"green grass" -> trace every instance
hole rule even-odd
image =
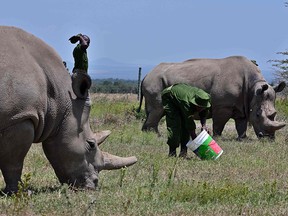
[[[44,155],[40,144],[33,145],[26,158],[22,178],[25,184],[17,195],[10,197],[0,196],[0,215],[156,215],[287,215],[288,190],[287,145],[287,127],[277,131],[275,142],[257,140],[251,127],[248,131],[249,141],[235,142],[236,131],[230,127],[225,130],[222,138],[216,140],[225,152],[217,161],[200,161],[191,150],[189,153],[190,161],[177,158],[167,158],[168,148],[166,141],[166,133],[165,122],[162,121],[159,128],[162,136],[160,137],[153,133],[144,133],[140,130],[143,122],[135,117],[134,110],[138,104],[136,100],[121,99],[117,100],[95,99],[91,114],[91,123],[94,130],[111,129],[113,134],[99,147],[103,150],[121,156],[135,155],[138,159],[137,164],[124,169],[100,172],[99,187],[95,190],[86,190],[73,191],[66,185],[60,185],[50,165]],[[285,106],[279,114],[286,122],[288,113],[285,113]],[[0,175],[0,187],[4,187],[3,177]],[[208,121],[210,128],[212,121]],[[234,124],[231,120],[230,124]]]

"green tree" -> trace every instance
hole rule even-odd
[[[279,82],[280,81],[285,81],[287,85],[288,81],[288,57],[287,59],[288,54],[288,50],[285,51],[279,52],[277,52],[277,54],[282,55],[283,58],[279,60],[280,59],[274,60],[270,60],[267,62],[272,62],[272,65],[275,71],[274,72],[275,77],[275,81]],[[288,95],[288,91],[287,86],[282,93],[286,95],[286,96]],[[288,7],[288,2],[284,2],[285,7]]]
[[[281,93],[282,95],[287,97],[288,95],[288,90],[287,86],[288,82],[288,58],[287,60],[288,51],[284,51],[286,52],[279,52],[276,54],[280,54],[284,56],[282,60],[271,60],[268,62],[273,62],[272,65],[274,68],[275,82],[279,82],[282,81],[286,82],[286,87]]]
[[[276,78],[276,81],[280,81],[281,80],[287,82],[288,82],[288,58],[287,60],[288,51],[283,51],[285,52],[277,52],[277,54],[280,54],[284,56],[283,59],[279,60],[271,60],[268,62],[272,62],[272,66],[273,66],[275,71],[274,74]]]
[[[92,80],[92,85],[90,89],[90,92],[97,93],[131,93],[136,94],[137,92],[137,81],[135,80],[125,80],[115,79],[109,78],[111,79],[100,79]]]

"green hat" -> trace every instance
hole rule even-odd
[[[196,93],[194,98],[190,101],[195,105],[201,107],[209,108],[211,106],[210,99],[210,95],[201,89],[199,89]]]

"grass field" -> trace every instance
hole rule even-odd
[[[153,133],[141,133],[142,120],[135,118],[134,109],[139,105],[135,95],[93,95],[93,106],[91,114],[91,124],[94,131],[110,129],[112,133],[105,143],[99,147],[103,150],[121,156],[135,155],[138,159],[137,164],[124,169],[109,171],[101,171],[100,176],[99,187],[95,190],[82,190],[76,191],[69,189],[67,185],[60,185],[50,165],[44,155],[40,144],[33,145],[26,158],[22,177],[24,185],[17,194],[11,197],[0,196],[0,215],[145,215],[256,215],[288,215],[288,172],[287,163],[288,143],[287,126],[277,132],[275,143],[268,140],[258,140],[250,127],[248,131],[249,140],[242,142],[235,142],[236,134],[233,121],[229,122],[223,133],[223,137],[216,140],[225,152],[217,161],[202,161],[196,157],[192,151],[188,153],[190,160],[175,158],[167,158],[168,148],[166,141],[166,131],[164,119],[160,124],[161,138]],[[280,113],[279,117],[287,122],[287,114]],[[0,174],[0,188],[4,187],[3,178]],[[281,108],[284,112],[287,108]],[[211,126],[211,120],[207,124]]]

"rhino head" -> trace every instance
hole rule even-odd
[[[275,138],[275,131],[280,129],[284,127],[286,123],[276,121],[275,118],[277,113],[275,107],[276,92],[281,92],[286,86],[285,82],[281,82],[278,86],[274,87],[274,88],[265,82],[258,82],[254,85],[254,89],[252,91],[253,96],[250,105],[250,111],[249,120],[252,125],[257,136],[259,138],[267,136],[273,139]]]
[[[73,79],[73,91],[77,97],[73,98],[74,94],[70,94],[71,104],[67,110],[66,115],[63,119],[58,129],[57,135],[43,142],[43,148],[46,156],[50,162],[58,178],[61,183],[67,183],[76,187],[91,188],[96,188],[98,180],[98,175],[101,170],[106,170],[117,169],[135,164],[137,160],[135,156],[125,158],[112,155],[106,152],[102,152],[98,145],[103,142],[110,133],[110,131],[104,131],[97,134],[93,133],[90,128],[89,119],[91,104],[89,98],[88,89],[91,83],[90,76],[84,74]]]

